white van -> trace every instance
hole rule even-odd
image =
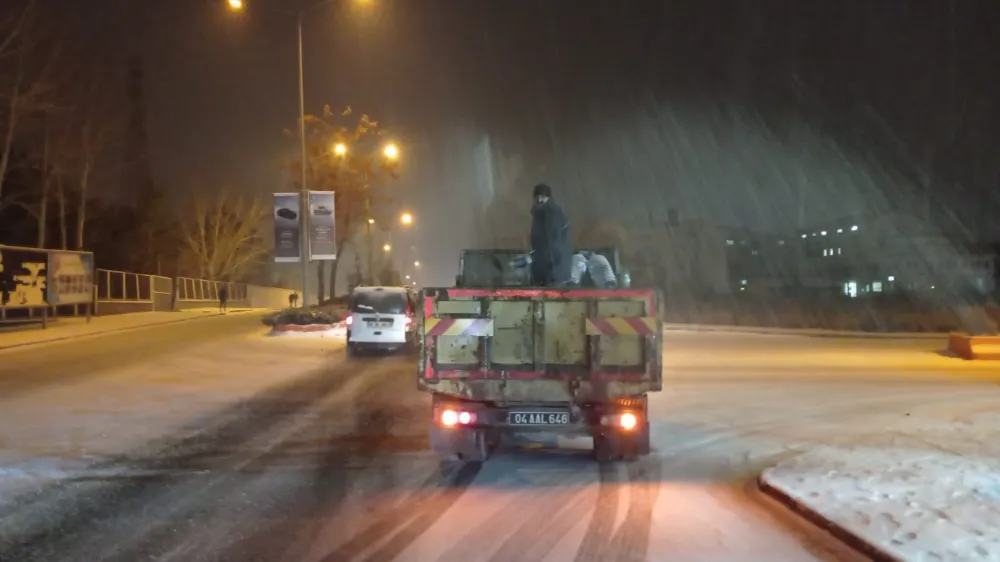
[[[361,286],[354,289],[349,299],[349,315],[346,320],[348,353],[352,355],[364,350],[395,351],[404,348],[413,348],[415,343],[415,330],[416,298],[412,291],[404,287]]]

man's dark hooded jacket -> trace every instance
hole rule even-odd
[[[550,198],[544,203],[535,203],[532,209],[532,224],[530,238],[532,250],[532,275],[534,283],[545,286],[568,282],[570,278],[572,249],[568,220],[562,210],[552,199],[551,190],[547,185],[541,184],[535,187],[534,196],[544,195]]]

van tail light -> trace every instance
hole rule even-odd
[[[349,315],[345,318],[345,322],[346,326],[351,326],[353,322],[353,315]]]
[[[411,326],[413,322],[413,320],[412,316],[407,315],[409,316],[406,316],[404,322],[404,326],[407,327]]]

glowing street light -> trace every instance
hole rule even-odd
[[[411,280],[411,276],[407,274],[406,276],[405,274],[405,279],[409,280],[410,278]]]
[[[391,251],[391,246],[390,244],[387,244],[383,245],[383,250],[384,252],[388,252]]]
[[[414,266],[418,268],[420,267],[420,261],[414,261]]]
[[[394,144],[389,144],[384,147],[383,152],[385,157],[390,160],[394,160],[398,159],[399,155],[399,151],[398,147]]]
[[[244,4],[242,0],[228,0],[227,4],[229,8],[235,11],[240,11],[244,9]]]
[[[341,143],[336,143],[333,148],[333,152],[338,156],[342,156],[346,154],[347,148],[345,144]]]
[[[404,225],[411,225],[413,222],[413,215],[407,212],[404,212],[400,217],[400,222]]]
[[[375,223],[375,220],[373,218],[369,218],[368,220],[368,224],[371,225]]]

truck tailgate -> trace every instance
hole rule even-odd
[[[421,352],[418,385],[420,389],[472,400],[501,403],[577,402],[602,401],[612,398],[636,396],[662,389],[662,325],[657,316],[659,300],[657,291],[642,289],[518,289],[430,288],[422,290],[423,310]]]

